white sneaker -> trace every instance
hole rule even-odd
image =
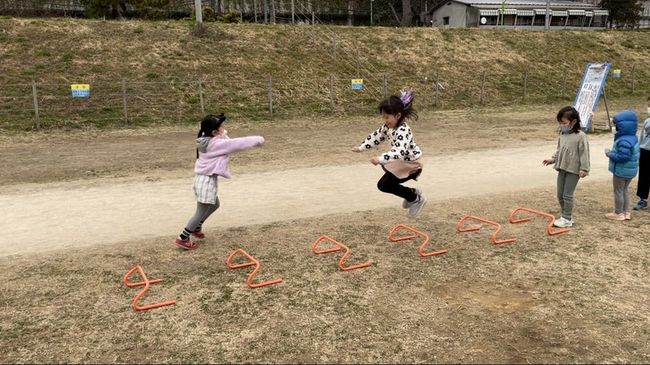
[[[555,227],[562,228],[572,227],[574,223],[573,220],[569,220],[563,217],[559,217],[561,218],[556,219],[553,224]]]
[[[421,211],[425,205],[427,201],[425,195],[420,192],[417,199],[413,202],[411,204],[409,207],[408,216],[412,218],[415,218]]]
[[[409,205],[412,204],[405,199],[403,199],[402,206],[404,209],[409,208]],[[415,188],[415,193],[418,197],[421,193],[421,191],[419,189]],[[415,202],[414,200],[413,204]]]

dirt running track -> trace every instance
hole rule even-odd
[[[0,197],[0,232],[12,232],[0,240],[0,256],[40,252],[64,248],[130,241],[136,238],[149,238],[160,237],[161,244],[169,244],[193,212],[195,203],[191,187],[193,176],[189,170],[176,177],[157,181],[137,181],[125,179],[97,180],[4,187]],[[222,207],[206,224],[207,232],[212,227],[225,227],[264,223],[331,214],[399,206],[402,202],[397,198],[381,193],[374,187],[382,171],[366,162],[354,165],[318,167],[240,175],[230,180],[220,179],[219,191]],[[543,167],[540,162],[552,153],[554,145],[546,142],[517,148],[499,149],[449,155],[429,156],[425,161],[425,169],[419,181],[413,184],[422,188],[430,201],[425,209],[435,209],[435,201],[459,197],[554,186],[556,175],[551,167]],[[590,141],[592,169],[589,181],[610,179],[603,149],[611,143],[611,136],[591,136]],[[369,154],[360,155],[360,160],[370,158]],[[398,214],[406,214],[399,207]]]

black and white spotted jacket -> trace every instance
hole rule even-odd
[[[379,157],[381,165],[395,160],[412,161],[418,160],[422,156],[422,152],[415,142],[411,128],[406,122],[403,122],[394,129],[389,128],[388,126],[384,125],[366,137],[365,141],[359,146],[359,150],[369,150],[378,146],[387,139],[391,142],[391,150],[383,154]]]

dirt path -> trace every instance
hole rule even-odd
[[[161,243],[168,243],[178,232],[193,212],[195,202],[191,188],[193,175],[190,172],[157,181],[136,181],[126,179],[88,180],[66,183],[22,185],[7,189],[0,196],[0,232],[12,232],[0,241],[0,255],[24,254],[58,249],[128,241],[138,238],[161,237]],[[378,192],[375,185],[381,174],[380,169],[367,163],[350,165],[331,166],[249,174],[243,174],[231,180],[220,179],[219,195],[223,206],[207,223],[205,229],[265,223],[331,214],[400,206],[397,198]],[[445,155],[426,158],[424,174],[415,185],[422,187],[430,201],[426,209],[435,209],[435,201],[459,197],[554,186],[556,175],[550,167],[543,167],[540,162],[552,152],[553,146],[545,142],[522,147]],[[605,180],[611,176],[607,171],[607,161],[601,151],[610,143],[611,136],[592,136],[591,141],[592,172],[587,181]],[[371,155],[366,154],[358,158],[363,159]],[[405,214],[400,208],[396,213]]]

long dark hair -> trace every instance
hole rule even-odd
[[[581,126],[581,122],[579,112],[575,108],[570,106],[566,106],[559,111],[556,118],[559,123],[562,119],[566,119],[572,122],[576,121],[572,128],[572,133],[579,133]]]
[[[383,100],[378,107],[379,112],[394,115],[401,114],[400,118],[398,121],[398,125],[402,123],[407,118],[417,120],[417,113],[413,106],[413,100],[415,95],[412,90],[407,90],[402,92],[400,97],[393,95]]]

